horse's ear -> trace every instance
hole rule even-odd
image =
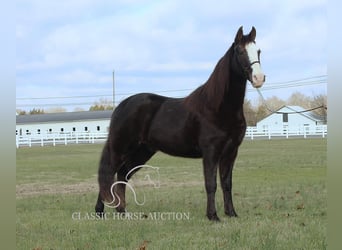
[[[253,25],[251,32],[249,34],[249,38],[251,41],[255,41],[256,35],[256,30],[254,26]]]
[[[243,34],[243,27],[241,26],[237,32],[235,39],[235,44],[237,44],[242,40]]]

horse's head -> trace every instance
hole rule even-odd
[[[256,30],[253,26],[251,32],[247,35],[243,35],[243,29],[244,28],[240,27],[236,35],[235,40],[233,45],[234,53],[238,67],[238,71],[252,83],[253,87],[258,88],[262,86],[265,81],[265,76],[262,71],[260,61],[260,56],[261,50],[257,46],[255,40],[256,34]]]

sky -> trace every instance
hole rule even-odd
[[[66,0],[54,1],[32,0],[18,0],[16,4],[16,99],[17,109],[26,110],[41,108],[62,107],[70,111],[80,108],[86,109],[101,98],[112,101],[113,91],[113,71],[115,71],[115,102],[118,103],[131,94],[142,92],[151,92],[174,97],[183,97],[206,81],[220,58],[224,55],[232,43],[239,27],[243,26],[245,34],[249,33],[253,25],[257,31],[256,42],[261,51],[261,64],[267,80],[261,90],[265,98],[275,96],[285,100],[293,93],[298,91],[310,96],[326,94],[327,56],[327,0],[304,0],[274,1],[270,0],[248,1],[213,0],[209,1],[179,0],[152,1],[124,0]],[[252,100],[258,100],[258,95],[249,82],[245,98]]]

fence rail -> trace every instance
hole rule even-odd
[[[245,138],[254,139],[260,138],[267,139],[278,138],[301,137],[305,138],[310,137],[320,137],[325,138],[327,135],[327,125],[318,125],[316,126],[306,126],[278,129],[271,129],[263,130],[259,129],[256,127],[249,127],[247,128]]]
[[[95,133],[87,132],[66,132],[62,133],[55,133],[31,135],[16,135],[16,148],[22,147],[45,146],[67,145],[72,144],[85,144],[102,143],[106,141],[108,133],[104,132],[93,132]],[[259,139],[286,138],[295,137],[307,138],[310,137],[320,137],[325,138],[327,135],[327,125],[322,125],[308,128],[304,127],[299,129],[294,130],[288,129],[276,130],[272,129],[260,131],[257,127],[247,127],[245,139],[252,139],[250,140]]]
[[[30,135],[16,136],[16,146],[17,148],[26,146],[30,147],[35,146],[46,146],[50,145],[54,146],[58,145],[79,144],[96,143],[100,143],[105,141],[109,133],[99,132],[92,133],[84,132],[71,132],[69,133],[55,133],[36,135]]]

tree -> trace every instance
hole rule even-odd
[[[257,121],[256,118],[256,113],[252,105],[250,100],[245,100],[243,105],[244,113],[247,124],[247,126],[255,126]]]
[[[303,94],[303,93],[298,92],[294,92],[288,99],[287,101],[288,105],[291,105],[300,106],[306,109],[310,108],[310,103],[312,102],[312,98]]]
[[[17,115],[25,115],[28,113],[24,110],[18,109],[16,111]]]
[[[92,105],[89,109],[89,111],[93,111],[108,110],[113,110],[113,107],[112,102],[106,99],[101,98],[99,101],[100,102],[95,102],[94,105]]]
[[[271,113],[267,110],[267,109],[265,105],[264,106],[262,102],[261,104],[258,105],[256,112],[256,122],[257,122],[263,119],[268,115]]]
[[[278,98],[279,97],[273,96],[271,97],[266,99],[266,101],[267,107],[268,107],[273,111],[280,109],[280,108],[286,104],[287,103],[283,100]]]
[[[322,94],[321,94],[314,97],[310,104],[310,108],[315,108],[320,107],[322,108],[315,109],[313,112],[322,117],[323,117],[324,121],[327,122],[327,96]]]
[[[31,115],[36,114],[44,114],[45,113],[44,109],[39,109],[33,108],[33,109],[29,111],[30,116]]]

